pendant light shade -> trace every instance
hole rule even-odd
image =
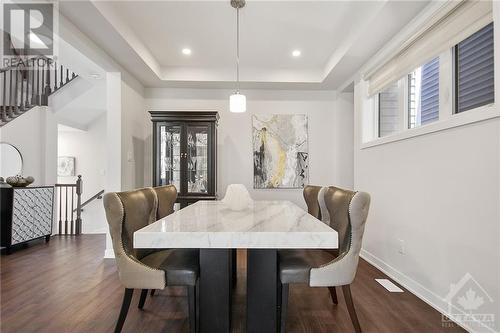
[[[236,84],[237,88],[234,94],[230,95],[230,111],[236,113],[241,113],[246,112],[246,99],[245,95],[239,93],[239,87],[239,10],[245,6],[245,0],[231,0],[231,6],[237,10],[237,28],[236,35],[237,33],[236,58],[237,72],[236,79],[237,77]]]
[[[230,96],[230,111],[235,113],[239,113],[246,112],[246,96],[239,93],[240,92],[236,92]]]

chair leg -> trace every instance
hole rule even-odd
[[[343,284],[342,289],[347,306],[350,317],[356,333],[360,333],[362,332],[358,319],[355,309],[354,305],[350,288],[350,285],[344,285]]]
[[[334,304],[338,304],[338,300],[336,291],[335,287],[328,287],[332,301]]]
[[[118,320],[115,329],[114,333],[120,333],[121,331],[126,318],[131,301],[133,294],[133,289],[126,288],[125,291],[121,308]]]
[[[154,289],[153,288],[150,292],[150,296],[154,296],[156,290]]]
[[[197,309],[196,300],[196,286],[188,286],[188,297],[189,319],[189,323],[190,331],[191,333],[195,333],[197,332],[196,321],[197,323],[196,316],[196,307]]]
[[[288,302],[289,288],[289,284],[282,284],[281,293],[281,302],[280,311],[281,309],[280,318],[280,331],[281,333],[285,333],[286,331],[286,325]]]
[[[148,289],[142,289],[138,306],[139,309],[143,309],[147,295],[148,291]]]

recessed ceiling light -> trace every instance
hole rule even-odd
[[[301,55],[301,51],[299,50],[293,50],[292,52],[292,56],[295,57],[299,57]]]
[[[183,54],[186,55],[191,55],[192,52],[191,49],[187,48],[183,48],[182,51]]]
[[[96,79],[96,80],[101,78],[100,74],[96,73],[92,73],[91,75],[90,73],[90,77],[94,79]]]

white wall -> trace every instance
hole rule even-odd
[[[335,92],[319,91],[295,91],[259,90],[245,91],[247,98],[247,112],[243,114],[235,114],[228,111],[229,96],[232,92],[228,90],[202,89],[145,89],[145,101],[147,110],[215,110],[219,112],[220,118],[218,129],[218,195],[222,198],[229,183],[243,183],[249,190],[254,199],[262,200],[271,199],[283,199],[290,200],[304,207],[301,189],[253,190],[253,155],[252,151],[251,114],[273,113],[280,114],[287,113],[308,114],[309,149],[310,159],[309,171],[311,184],[336,184],[352,187],[352,160],[353,121],[352,110],[347,112],[341,106],[346,102],[343,96],[337,97]],[[151,184],[151,123],[146,113],[146,127],[148,135],[145,165],[146,184]],[[352,104],[352,99],[346,101]]]
[[[55,183],[57,178],[56,166],[57,164],[57,135],[56,122],[52,113],[48,107],[36,107],[0,128],[0,141],[8,142],[17,147],[21,153],[23,157],[24,176],[32,176],[36,179],[33,185],[51,185]]]
[[[334,110],[334,124],[336,124],[335,128],[333,132],[334,137],[333,154],[333,160],[334,184],[341,187],[352,189],[354,185],[354,135],[353,131],[354,125],[353,98],[353,93],[338,93],[335,101]]]
[[[500,252],[499,248],[500,202],[500,119],[495,119],[383,145],[355,150],[355,188],[369,192],[372,200],[364,242],[365,257],[382,268],[405,285],[441,309],[447,308],[443,300],[452,284],[458,282],[468,271],[486,289],[495,300],[500,300],[499,275]],[[406,254],[399,254],[399,239],[404,241]]]
[[[122,190],[129,190],[144,187],[144,167],[145,133],[144,119],[145,109],[142,86],[131,84],[122,79],[121,86],[121,122],[122,126],[121,131],[121,159],[122,171],[121,178],[122,182],[121,186]]]
[[[106,161],[105,147],[106,133],[106,115],[103,115],[88,125],[87,131],[77,130],[58,130],[58,156],[71,156],[75,157],[75,175],[82,175],[83,185],[82,202],[84,202],[101,190],[103,190],[105,185]],[[103,206],[101,200],[94,200],[89,205],[85,206],[82,215],[82,233],[104,233],[107,229]],[[72,183],[76,182],[77,176],[70,177],[58,177],[58,183]]]
[[[466,273],[470,273],[496,303],[491,304],[485,296],[481,313],[494,313],[497,323],[493,330],[483,326],[469,325],[470,331],[483,332],[499,331],[500,308],[498,304],[500,295],[500,117],[494,118],[367,148],[361,148],[362,139],[363,106],[366,100],[366,88],[363,80],[355,84],[354,112],[355,116],[354,188],[370,192],[372,199],[362,251],[363,257],[377,266],[410,290],[442,312],[447,312],[447,303],[444,298],[450,290],[451,284],[457,283]],[[496,104],[490,111],[499,115],[500,91],[500,43],[495,43],[495,96]],[[500,21],[499,4],[495,3],[495,20]],[[404,254],[399,253],[400,241],[404,242]],[[500,36],[500,27],[495,23],[495,35]],[[480,112],[471,109],[468,113]]]

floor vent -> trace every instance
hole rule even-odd
[[[391,281],[387,279],[374,279],[381,285],[390,292],[400,292],[398,293],[404,292],[404,291]]]

